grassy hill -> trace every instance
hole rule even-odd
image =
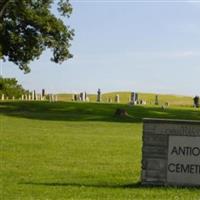
[[[63,200],[67,199],[72,200],[98,200],[102,199],[111,200],[137,199],[144,200],[166,199],[170,200],[179,199],[192,199],[197,200],[200,196],[200,192],[199,188],[154,187],[145,187],[140,185],[141,163],[142,131],[142,118],[147,117],[200,120],[200,110],[187,107],[174,107],[163,110],[159,107],[149,106],[130,106],[122,104],[57,102],[53,103],[45,102],[6,102],[0,102],[0,132],[1,144],[0,153],[1,157],[0,174],[1,185],[0,190],[2,200]],[[127,110],[131,117],[118,118],[114,116],[115,110],[120,107]]]
[[[171,95],[158,94],[159,98],[159,103],[162,105],[166,103],[167,102],[172,106],[192,106],[193,104],[193,98],[189,96]],[[120,97],[120,103],[127,103],[129,102],[131,93],[129,92],[112,92],[110,93],[106,93],[102,94],[102,100],[104,103],[108,102],[109,97],[111,99],[112,99],[113,104],[115,100],[115,96],[118,94]],[[150,104],[154,104],[155,100],[155,95],[157,94],[145,93],[139,93],[139,99],[144,100],[150,105]],[[63,101],[68,101],[68,102],[72,101],[72,95],[74,94],[58,94],[58,100]],[[90,98],[90,102],[96,102],[96,95],[94,94],[88,94],[89,98]]]

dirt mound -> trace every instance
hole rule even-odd
[[[117,110],[116,108],[115,115],[115,116],[120,117],[129,117],[129,115],[125,109],[118,108]]]

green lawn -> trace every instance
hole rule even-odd
[[[176,107],[163,110],[159,107],[129,106],[125,105],[85,103],[71,103],[59,102],[55,103],[41,102],[1,102],[0,107],[1,159],[1,200],[52,200],[56,199],[63,200],[67,199],[76,200],[111,199],[115,200],[138,199],[149,199],[200,200],[200,188],[144,187],[140,185],[141,159],[142,118],[146,117],[192,119],[200,120],[200,110],[196,110],[192,108],[180,108]],[[117,107],[126,109],[131,117],[118,118],[113,115]]]

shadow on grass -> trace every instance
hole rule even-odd
[[[134,183],[120,184],[101,184],[97,184],[73,183],[51,183],[33,182],[22,182],[18,184],[29,185],[41,186],[60,187],[78,187],[95,188],[102,188],[119,189],[142,189],[153,188],[162,189],[167,187],[168,188],[183,189],[187,189],[185,188],[192,190],[200,189],[200,186],[196,187],[192,186],[168,186],[150,185],[142,185],[141,182]]]
[[[114,104],[92,103],[84,103],[62,102],[57,102],[53,103],[45,102],[23,102],[17,101],[15,102],[0,102],[0,110],[3,115],[17,117],[32,119],[41,120],[67,121],[95,121],[118,122],[141,122],[143,118],[158,118],[181,119],[200,120],[200,111],[192,108],[172,108],[162,109],[161,107],[145,106],[131,106],[123,104]],[[117,108],[121,108],[126,110],[130,116],[118,117],[114,115]]]

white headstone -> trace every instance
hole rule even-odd
[[[1,98],[2,102],[5,98],[4,94],[2,94]]]
[[[34,101],[35,100],[34,95],[34,91],[32,91],[32,100]]]
[[[75,96],[76,95],[72,94],[72,101],[75,101]]]

